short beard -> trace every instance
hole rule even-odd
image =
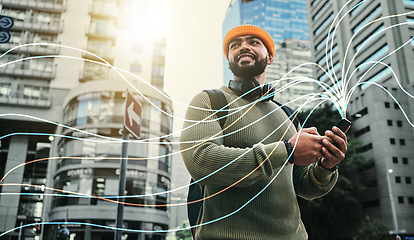
[[[267,56],[263,59],[256,60],[253,66],[240,66],[236,63],[232,62],[229,62],[229,67],[231,71],[232,71],[234,75],[240,78],[252,78],[263,73],[265,71],[267,64]]]

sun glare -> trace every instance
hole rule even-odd
[[[153,0],[149,1],[133,1],[130,10],[130,22],[129,26],[130,26],[131,35],[135,37],[144,35],[152,37],[165,37],[167,32],[166,25],[167,18],[166,16],[167,12],[165,8],[165,0]]]

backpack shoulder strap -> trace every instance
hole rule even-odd
[[[226,121],[229,107],[228,108],[228,103],[222,91],[218,89],[210,89],[208,90],[204,90],[208,95],[210,99],[211,102],[212,110],[221,110],[216,112],[216,115],[219,120],[219,122],[222,129]]]
[[[296,113],[295,115],[294,113],[295,111],[286,105],[283,105],[277,101],[273,99],[272,100],[273,102],[280,106],[287,115],[289,118],[293,123],[296,129],[298,128],[299,124],[299,120]]]

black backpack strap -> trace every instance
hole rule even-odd
[[[297,116],[298,115],[294,113],[295,111],[286,105],[282,105],[282,104],[273,99],[272,100],[273,102],[280,106],[287,115],[289,118],[293,123],[296,129],[298,128],[299,124],[299,120]]]
[[[203,201],[200,201],[193,203],[190,202],[193,202],[203,198],[204,197],[203,190],[204,190],[202,186],[193,182],[195,181],[191,178],[191,180],[187,197],[187,203],[191,204],[187,204],[187,212],[189,221],[191,226],[192,226],[196,225],[199,214],[201,210]]]
[[[204,90],[208,95],[210,99],[212,108],[212,110],[221,110],[216,112],[216,115],[219,120],[221,128],[223,129],[224,124],[227,118],[228,111],[229,107],[228,108],[228,103],[222,91],[218,89],[211,89],[207,90]]]

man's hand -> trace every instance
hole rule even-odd
[[[322,140],[323,147],[322,148],[322,152],[325,158],[321,160],[322,165],[326,168],[333,168],[338,164],[345,158],[345,154],[347,151],[347,144],[348,144],[346,135],[337,127],[333,127],[331,131],[326,131],[325,134],[329,139]]]
[[[298,165],[305,166],[318,161],[318,158],[326,157],[326,155],[322,154],[322,150],[323,146],[322,141],[324,140],[328,141],[329,137],[321,136],[318,133],[316,127],[310,128],[305,128],[300,131],[290,138],[289,140],[294,149],[293,155],[294,159],[294,164]],[[329,145],[329,151],[331,148]]]

